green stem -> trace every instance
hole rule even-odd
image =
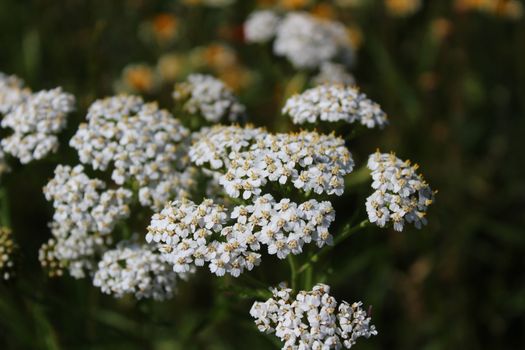
[[[299,274],[303,273],[306,270],[312,267],[312,264],[319,260],[323,256],[327,254],[330,251],[336,246],[349,237],[353,234],[357,232],[366,227],[370,222],[366,219],[361,222],[355,226],[351,227],[347,225],[343,230],[334,240],[334,244],[326,247],[326,248],[315,254],[309,259],[309,261],[304,264],[298,269],[296,273]]]
[[[296,266],[294,256],[291,254],[289,255],[288,256],[288,261],[290,266],[291,278],[291,287],[295,292],[296,288],[297,273]]]
[[[303,289],[305,290],[309,290],[312,288],[313,272],[313,266],[311,265],[309,265],[306,269],[305,271],[303,283]],[[311,253],[308,260],[309,260],[309,262],[312,257]]]
[[[6,227],[11,227],[10,212],[9,201],[8,194],[6,189],[2,187],[0,187],[0,225]]]

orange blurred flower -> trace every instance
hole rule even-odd
[[[152,28],[156,38],[160,41],[170,41],[176,36],[178,24],[177,18],[173,14],[163,13],[154,17],[152,21]]]
[[[310,2],[309,0],[279,0],[279,4],[282,8],[290,10],[298,9],[306,7]]]
[[[444,18],[435,18],[431,23],[431,32],[432,36],[435,40],[439,42],[441,41],[451,33],[452,29],[452,24],[448,19]]]
[[[128,66],[124,68],[122,75],[121,87],[127,91],[144,93],[145,92],[151,92],[156,86],[156,79],[154,70],[150,67],[146,65],[142,64],[133,64]]]
[[[325,3],[322,3],[315,6],[314,7],[311,11],[312,14],[317,17],[327,19],[334,19],[335,17],[335,11],[333,7],[329,4]]]

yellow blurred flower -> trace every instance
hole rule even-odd
[[[217,77],[221,80],[235,92],[238,92],[250,85],[253,80],[253,76],[250,70],[244,67],[240,66],[233,66],[229,68],[219,71],[218,72]]]
[[[157,71],[160,79],[164,81],[172,82],[178,79],[182,73],[184,68],[184,59],[179,54],[173,53],[168,53],[161,56],[158,61],[157,66]]]
[[[202,53],[204,62],[209,66],[215,69],[221,69],[227,67],[231,67],[237,63],[237,57],[233,49],[227,46],[218,43],[214,43],[207,46],[203,49]]]
[[[431,23],[431,32],[432,36],[436,41],[441,42],[444,38],[448,36],[452,30],[452,24],[448,19],[444,18],[435,18]]]
[[[421,6],[421,0],[385,0],[385,5],[387,10],[390,15],[397,17],[403,17],[408,16],[413,14],[419,10]]]
[[[455,0],[455,9],[461,12],[476,11],[480,11],[489,14],[498,16],[509,19],[516,20],[522,18],[523,14],[523,4],[517,0]]]

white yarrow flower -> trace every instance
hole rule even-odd
[[[408,161],[403,161],[393,154],[381,153],[379,151],[369,156],[368,167],[371,171],[373,181],[372,187],[375,191],[366,199],[366,208],[370,221],[381,227],[391,223],[396,231],[402,231],[405,223],[413,223],[416,228],[420,228],[428,222],[425,217],[428,206],[432,204],[434,199],[434,193],[421,175],[416,173],[418,166],[412,164]]]
[[[74,167],[59,165],[55,170],[55,176],[44,188],[44,193],[47,200],[52,202],[55,210],[50,226],[53,237],[42,249],[41,256],[41,262],[57,261],[69,268],[69,272],[73,277],[80,278],[84,277],[85,273],[93,270],[95,256],[107,249],[107,245],[111,242],[111,232],[118,221],[129,216],[130,211],[128,205],[131,200],[132,193],[128,190],[120,188],[116,190],[106,190],[103,181],[96,179],[91,179],[84,173],[81,164]]]
[[[186,166],[185,156],[189,133],[171,114],[164,110],[159,109],[156,103],[144,103],[141,97],[121,95],[96,101],[90,107],[87,116],[88,122],[81,124],[77,132],[70,141],[70,145],[77,150],[82,163],[89,164],[95,169],[105,170],[112,166],[112,179],[119,185],[124,185],[135,181],[139,188],[139,199],[142,205],[157,209],[162,207],[167,200],[177,197],[178,188],[186,189],[193,183],[189,173],[179,171]]]
[[[291,62],[293,66],[300,69],[317,67],[324,62],[332,60],[339,52],[352,50],[349,38],[345,28],[341,23],[320,19],[304,12],[291,12],[281,21],[277,29],[273,50],[276,55],[285,57]]]
[[[314,349],[349,349],[356,344],[357,339],[362,337],[366,338],[377,335],[376,327],[371,324],[371,318],[362,308],[362,302],[350,304],[344,301],[338,304],[334,297],[329,295],[330,287],[324,284],[318,284],[310,291],[300,291],[293,299],[292,290],[283,287],[272,289],[273,297],[264,302],[255,302],[250,311],[260,332],[275,334],[283,343],[282,349],[295,349],[299,350]]]
[[[245,38],[247,42],[258,43],[262,43],[266,42],[270,40],[275,36],[277,27],[279,23],[280,19],[278,15],[274,11],[268,10],[259,10],[251,13],[250,15],[244,24],[244,32]]]
[[[341,85],[322,85],[307,90],[300,94],[294,95],[287,100],[282,112],[291,116],[293,124],[316,123],[321,121],[330,122],[336,122],[343,121],[349,123],[358,123],[369,128],[378,127],[384,127],[387,123],[387,117],[378,104],[368,99],[366,95],[360,92],[357,88]]]
[[[341,195],[344,191],[344,176],[352,171],[354,164],[350,153],[344,145],[344,140],[333,135],[323,135],[316,132],[303,132],[292,134],[283,133],[271,134],[262,129],[250,127],[241,128],[237,126],[216,126],[201,130],[189,152],[190,160],[198,166],[205,166],[222,173],[219,182],[229,196],[236,198],[241,196],[245,199],[260,196],[262,188],[269,182],[277,182],[282,185],[289,183],[304,191],[312,191],[318,194],[323,193]]]
[[[12,129],[12,133],[1,141],[3,151],[19,159],[24,164],[43,158],[50,153],[56,151],[58,147],[58,139],[57,134],[65,128],[67,121],[67,115],[74,110],[75,99],[71,94],[65,93],[59,88],[32,93],[27,89],[22,89],[22,83],[11,76],[6,80],[0,75],[0,113],[6,113],[1,123],[1,127]]]
[[[118,298],[128,294],[134,295],[136,299],[149,298],[157,300],[164,300],[172,297],[175,289],[177,277],[178,277],[169,264],[164,261],[160,254],[155,252],[153,247],[146,245],[140,245],[125,241],[119,243],[115,249],[109,250],[104,253],[98,265],[98,269],[94,275],[93,282],[95,286],[100,288],[103,293],[111,294]]]
[[[332,237],[328,232],[328,228],[335,219],[335,213],[330,202],[320,202],[313,200],[298,204],[286,199],[276,202],[271,195],[267,194],[253,200],[253,204],[245,206],[237,206],[230,210],[207,199],[198,205],[190,201],[175,201],[166,206],[161,212],[153,215],[146,237],[147,242],[158,246],[163,257],[172,265],[175,272],[193,272],[197,266],[208,264],[211,272],[218,276],[222,276],[227,273],[235,277],[259,264],[261,256],[260,251],[266,245],[268,253],[282,259],[286,258],[289,254],[300,254],[304,245],[314,241],[319,248],[332,242]]]
[[[239,103],[231,90],[221,81],[209,75],[199,74],[191,74],[184,82],[176,84],[173,94],[174,100],[182,105],[182,109],[191,114],[200,114],[209,122],[216,123],[222,120],[235,121],[240,120],[245,111],[245,107]]]

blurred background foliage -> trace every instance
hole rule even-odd
[[[66,145],[93,100],[120,91],[138,92],[170,109],[172,83],[192,71],[209,72],[228,82],[247,106],[252,122],[278,131],[289,127],[279,111],[286,96],[305,87],[306,73],[296,73],[288,63],[271,55],[271,48],[243,43],[242,23],[255,7],[275,5],[285,10],[301,9],[344,22],[357,48],[353,71],[358,85],[388,113],[392,124],[384,130],[370,132],[353,142],[350,149],[361,164],[376,147],[396,151],[399,157],[417,160],[428,182],[439,191],[435,205],[429,211],[429,226],[420,231],[409,229],[402,233],[372,228],[349,239],[322,262],[316,281],[328,281],[337,300],[362,300],[373,307],[373,318],[380,336],[359,342],[358,349],[525,349],[525,151],[525,24],[520,1],[456,0],[424,1],[419,9],[410,10],[411,0],[265,1],[239,0],[228,6],[206,6],[205,1],[145,0],[100,1],[0,0],[0,71],[20,76],[35,90],[60,86],[78,97],[78,111],[71,117],[58,154],[23,167],[13,163],[13,171],[2,178],[2,201],[9,200],[11,226],[19,246],[17,280],[0,285],[0,349],[275,349],[273,338],[259,334],[248,314],[254,296],[243,293],[230,278],[215,279],[206,271],[200,271],[189,283],[180,283],[178,295],[169,302],[118,300],[101,294],[88,280],[77,281],[67,277],[55,280],[47,278],[38,263],[37,250],[50,235],[46,224],[53,214],[40,189],[51,177],[56,162],[77,163],[76,154]],[[254,283],[250,277],[274,284],[286,279],[288,272],[277,269],[276,259],[268,259],[242,283]],[[364,202],[338,203],[337,217],[351,217],[355,211],[363,211]],[[350,197],[364,198],[350,189]]]

